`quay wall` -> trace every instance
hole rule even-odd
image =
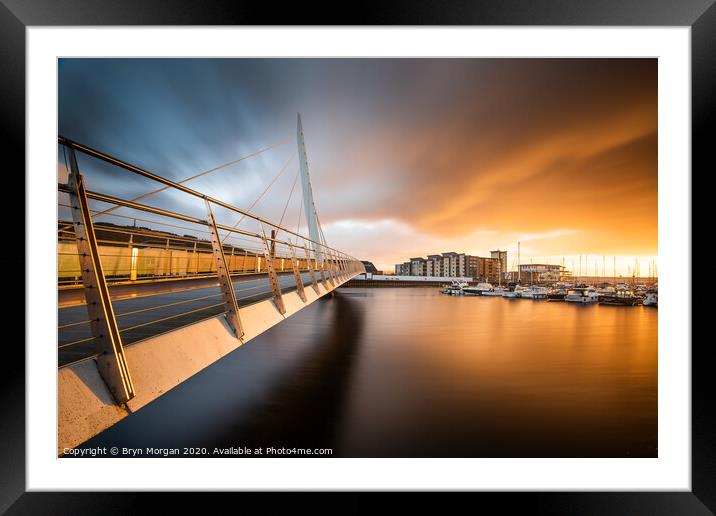
[[[449,284],[449,281],[413,281],[389,280],[385,281],[371,280],[363,280],[351,279],[342,286],[348,288],[374,287],[378,288],[383,287],[441,287],[442,285]]]
[[[469,277],[450,277],[428,276],[404,276],[382,275],[367,273],[361,273],[350,280],[343,286],[348,287],[440,287],[444,285],[449,284],[454,280],[465,282],[471,285],[476,285],[478,282]]]

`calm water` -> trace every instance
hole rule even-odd
[[[341,289],[331,298],[322,299],[247,344],[89,442],[84,446],[169,447],[333,447],[333,457],[652,457],[657,455],[657,310],[644,307],[579,306],[553,302],[494,298],[445,296],[430,288]]]

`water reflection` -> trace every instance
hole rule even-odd
[[[334,298],[324,298],[252,341],[119,424],[88,442],[85,446],[172,447],[288,446],[334,448],[334,456],[369,457],[637,457],[652,457],[657,455],[657,310],[640,307],[579,306],[541,301],[441,296],[433,289],[340,289]]]

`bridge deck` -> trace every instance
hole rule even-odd
[[[124,346],[224,313],[221,296],[216,277],[191,280],[114,286],[111,291],[116,316]],[[61,290],[58,314],[58,363],[60,367],[94,356],[95,351],[87,318],[87,312],[83,302],[83,291],[79,290]],[[232,278],[239,307],[245,306],[271,297],[271,288],[265,275],[254,275],[247,277],[241,276]],[[283,292],[288,292],[296,289],[293,274],[283,274],[278,278]],[[302,273],[305,288],[310,288],[310,274]]]

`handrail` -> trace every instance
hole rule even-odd
[[[74,149],[87,155],[101,160],[183,192],[212,203],[250,218],[266,225],[293,235],[304,240],[346,256],[344,253],[291,230],[220,200],[204,194],[158,175],[125,162],[100,151],[73,141],[59,134],[58,143]],[[95,193],[88,192],[88,197],[139,209],[141,205]],[[167,210],[153,208],[153,213],[168,216],[173,216],[189,222],[202,223],[197,219],[172,213]],[[261,238],[263,236],[254,233],[246,232],[225,226],[217,225],[220,229],[237,232],[250,236]],[[354,257],[349,256],[353,260],[358,260]],[[93,197],[93,195],[102,197],[104,198]],[[281,241],[270,239],[277,242]]]
[[[112,196],[87,190],[86,194],[88,198],[99,201],[118,205],[147,212],[178,219],[204,226],[209,226],[208,221],[201,219],[163,209],[125,200]],[[263,235],[235,228],[221,224],[217,224],[217,228],[234,233],[238,233],[247,236],[259,239],[264,238]],[[316,242],[299,234],[290,232],[300,238],[316,244],[322,248],[334,251],[338,253],[344,258],[356,259],[345,254],[324,244]],[[267,236],[266,239],[284,245],[292,245],[299,248],[311,250],[296,243],[292,243]],[[70,193],[70,189],[66,184],[58,183],[58,191],[66,193]]]

